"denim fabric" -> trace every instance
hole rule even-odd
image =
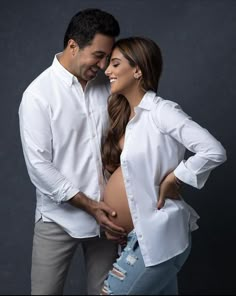
[[[120,256],[113,265],[113,269],[109,273],[107,280],[104,282],[104,286],[102,290],[102,294],[119,295],[178,295],[177,275],[189,255],[191,247],[191,242],[187,249],[182,253],[160,264],[149,267],[145,267],[139,246],[135,231],[129,232],[127,245],[122,252]],[[158,251],[158,245],[157,247],[157,253]]]

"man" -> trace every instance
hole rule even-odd
[[[119,34],[119,24],[112,15],[98,9],[87,9],[77,13],[70,22],[64,37],[64,51],[55,56],[52,66],[47,69],[32,82],[25,91],[19,108],[20,130],[24,155],[30,179],[36,188],[37,203],[36,208],[32,258],[31,283],[31,295],[61,295],[70,263],[77,246],[81,244],[84,255],[87,274],[87,293],[93,295],[99,294],[104,280],[116,257],[117,246],[114,242],[106,240],[100,232],[100,227],[122,235],[125,231],[111,222],[108,218],[108,214],[115,215],[114,211],[107,206],[102,200],[103,180],[100,148],[102,138],[106,129],[107,119],[106,104],[109,93],[109,89],[106,78],[100,70],[104,70],[115,39]]]

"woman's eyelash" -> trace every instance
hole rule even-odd
[[[113,64],[113,67],[116,67],[120,64]]]

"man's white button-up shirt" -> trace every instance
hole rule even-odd
[[[101,198],[104,187],[101,160],[101,141],[107,126],[107,99],[109,95],[109,85],[105,75],[100,74],[94,79],[88,83],[84,92],[77,79],[61,65],[55,55],[52,66],[47,69],[31,83],[24,93],[19,110],[20,128],[23,150],[29,175],[36,188],[37,203],[35,221],[37,221],[42,217],[44,221],[53,221],[62,226],[72,237],[91,237],[99,234],[99,227],[94,218],[84,211],[70,205],[66,201],[80,191],[97,201]]]

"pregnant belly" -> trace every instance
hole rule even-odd
[[[124,228],[127,232],[128,233],[133,229],[133,225],[126,194],[121,168],[119,167],[111,176],[108,181],[105,188],[104,195],[104,200],[112,209],[116,211],[117,215],[115,217],[109,216],[110,220],[116,224]]]

